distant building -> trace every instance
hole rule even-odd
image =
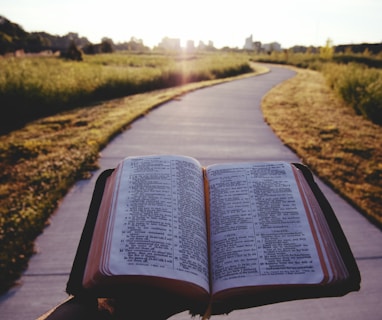
[[[259,41],[255,41],[254,43],[253,41],[254,51],[259,53],[260,51],[261,53],[262,47],[262,43]]]
[[[243,49],[246,50],[252,51],[256,49],[255,48],[253,40],[253,35],[249,35],[251,36],[245,39],[245,43]]]
[[[294,53],[307,53],[314,54],[319,53],[319,47],[307,46],[296,45],[290,48],[289,47],[289,52],[290,51]]]
[[[159,43],[158,47],[167,50],[180,50],[181,48],[180,39],[174,38],[170,38],[166,37],[162,39],[163,40]]]
[[[208,40],[208,44],[206,44],[202,41],[199,41],[197,48],[198,50],[203,51],[213,51],[215,50],[213,41],[210,40],[209,42]]]
[[[262,47],[263,50],[268,53],[275,52],[279,52],[283,49],[281,49],[281,44],[280,44],[277,42],[273,42],[268,44],[263,44]]]
[[[198,50],[205,50],[206,46],[203,41],[199,41],[198,47],[197,45]]]
[[[186,44],[186,49],[188,52],[192,52],[195,51],[195,45],[193,40],[188,40]]]
[[[278,42],[274,42],[267,44],[263,44],[259,41],[253,41],[253,35],[249,35],[251,36],[245,39],[245,43],[243,49],[245,50],[258,52],[271,52],[275,51],[277,52],[282,51],[281,46]]]

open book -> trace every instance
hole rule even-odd
[[[87,221],[67,287],[68,293],[110,297],[123,296],[131,299],[161,299],[182,304],[193,313],[203,314],[209,305],[213,314],[227,313],[233,310],[282,301],[327,296],[340,296],[359,289],[360,277],[358,269],[345,237],[329,204],[315,183],[309,170],[304,165],[281,162],[265,162],[218,164],[203,168],[196,159],[184,156],[164,155],[128,157],[114,169],[103,172],[97,183]]]

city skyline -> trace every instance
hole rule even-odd
[[[229,47],[243,48],[246,38],[252,34],[254,40],[264,43],[279,42],[285,49],[296,45],[313,46],[324,46],[327,39],[331,39],[334,45],[357,43],[382,43],[382,20],[379,15],[382,10],[382,1],[374,0],[313,0],[308,3],[302,0],[292,0],[288,2],[280,0],[258,4],[242,0],[230,1],[205,1],[195,0],[191,5],[172,0],[155,1],[151,0],[143,0],[131,3],[120,0],[110,0],[106,3],[99,0],[70,0],[60,3],[44,0],[29,1],[25,0],[0,0],[1,10],[0,14],[23,27],[26,32],[44,31],[50,34],[62,36],[70,32],[74,32],[94,43],[100,42],[103,37],[111,38],[115,43],[128,41],[133,37],[141,39],[146,46],[153,47],[159,44],[164,37],[180,39],[183,48],[190,39],[197,45],[201,41],[206,44],[211,40],[216,48]]]

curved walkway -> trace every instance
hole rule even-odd
[[[220,162],[256,160],[276,160],[299,161],[295,154],[283,145],[264,121],[260,109],[260,103],[264,94],[277,84],[293,76],[294,72],[288,69],[271,67],[271,72],[264,75],[231,82],[199,90],[172,101],[134,122],[130,129],[118,136],[103,150],[100,160],[100,170],[96,172],[91,180],[81,181],[74,186],[65,198],[51,220],[51,224],[37,240],[37,254],[31,259],[29,267],[21,279],[19,284],[0,298],[0,318],[6,320],[34,319],[67,298],[65,291],[66,284],[86,216],[96,178],[103,169],[115,167],[116,163],[127,156],[161,153],[183,154],[195,157],[204,165]],[[325,194],[331,203],[343,228],[358,262],[363,280],[360,292],[350,294],[344,297],[289,302],[233,312],[227,316],[217,316],[212,319],[306,319],[380,319],[378,308],[381,302],[382,285],[379,274],[382,269],[382,233],[368,222],[355,210],[323,184],[319,182]],[[173,316],[171,320],[192,319],[188,312]]]

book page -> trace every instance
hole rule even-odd
[[[215,165],[207,168],[207,175],[209,183],[211,238],[211,261],[213,288],[213,293],[229,288],[245,286],[295,284],[320,283],[323,279],[323,272],[315,243],[291,165],[283,162],[272,162],[268,163],[249,163],[230,165]]]
[[[192,158],[176,156],[148,156],[127,158],[119,169],[119,180],[117,196],[114,200],[113,214],[114,218],[111,225],[110,252],[106,264],[105,272],[115,275],[150,275],[187,281],[194,283],[209,291],[206,224],[203,173],[200,164]]]
[[[297,173],[299,176],[300,185],[307,200],[306,202],[309,210],[311,211],[312,223],[316,231],[316,235],[323,250],[321,250],[323,259],[328,270],[328,282],[335,281],[346,278],[349,276],[346,266],[343,261],[341,255],[333,237],[333,235],[317,200],[307,182],[303,177],[302,172],[298,170]]]

